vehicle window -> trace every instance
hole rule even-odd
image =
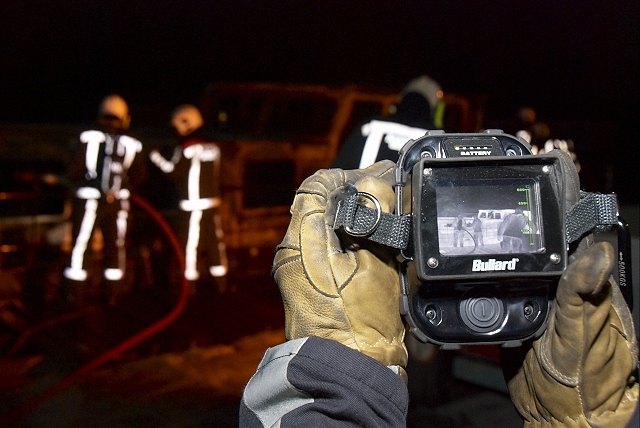
[[[280,139],[312,142],[328,135],[337,106],[335,99],[310,96],[306,94],[294,96],[287,94],[259,93],[249,94],[218,94],[213,97],[213,103],[206,115],[212,123],[214,130],[230,136],[260,139]]]
[[[215,104],[211,110],[212,125],[215,130],[238,136],[253,136],[259,133],[260,113],[264,110],[265,100],[259,97],[254,96],[248,97],[241,97],[240,96],[221,96],[215,100]]]
[[[286,206],[290,205],[295,193],[295,164],[291,161],[256,161],[245,163],[243,190],[243,208],[251,208],[273,206]],[[269,180],[264,178],[269,176]]]
[[[301,98],[297,99],[289,98],[285,98],[274,100],[270,115],[265,125],[264,134],[271,137],[287,139],[301,139],[308,140],[326,136],[330,131],[334,114],[337,108],[337,102],[333,99],[324,99],[323,98]]]

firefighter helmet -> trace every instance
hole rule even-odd
[[[444,95],[440,84],[425,74],[410,81],[399,94],[399,98],[402,99],[406,94],[415,92],[420,94],[426,98],[429,103],[432,112],[434,112]]]
[[[98,116],[100,120],[104,121],[117,122],[120,128],[125,129],[129,129],[130,119],[129,109],[125,100],[119,95],[113,94],[105,97],[100,104]]]
[[[198,108],[189,104],[185,104],[176,108],[172,114],[170,123],[179,135],[183,137],[188,135],[197,129],[203,126],[204,122],[202,115]]]

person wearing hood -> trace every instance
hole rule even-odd
[[[390,116],[383,116],[375,117],[353,130],[341,147],[331,167],[336,168],[349,169],[364,168],[378,161],[386,159],[396,161],[398,154],[398,150],[410,139],[414,139],[422,136],[429,130],[442,128],[436,125],[437,115],[442,103],[443,92],[439,84],[428,76],[424,75],[410,81],[399,94],[399,100]]]

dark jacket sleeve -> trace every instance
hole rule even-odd
[[[86,156],[86,146],[88,145],[82,143],[78,140],[71,156],[71,162],[70,162],[67,175],[69,180],[74,188],[78,187],[85,182],[86,168],[85,160]]]
[[[366,137],[362,136],[361,126],[358,126],[351,132],[340,148],[338,153],[331,166],[331,168],[338,168],[346,170],[355,169],[359,167],[366,140]]]
[[[241,427],[268,427],[272,426],[289,427],[313,426],[332,427],[402,427],[406,426],[408,403],[408,391],[403,381],[390,369],[371,358],[334,341],[313,337],[289,341],[267,350],[256,372],[246,387],[241,401],[239,418]]]
[[[143,185],[149,177],[149,173],[148,164],[146,160],[148,156],[148,150],[143,145],[140,153],[137,153],[134,159],[133,163],[127,172],[128,180],[128,185],[132,190],[137,192]]]

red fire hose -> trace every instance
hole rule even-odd
[[[0,426],[9,426],[37,408],[41,404],[69,387],[97,368],[119,356],[150,337],[156,334],[174,322],[181,314],[186,306],[189,294],[189,283],[182,275],[181,290],[178,300],[173,308],[166,316],[150,326],[134,335],[85,364],[64,378],[58,383],[37,396],[29,400],[13,411],[0,419]],[[160,227],[166,236],[179,262],[180,271],[184,271],[184,257],[182,248],[176,236],[171,227],[157,210],[141,197],[132,193],[132,201],[143,209]]]

